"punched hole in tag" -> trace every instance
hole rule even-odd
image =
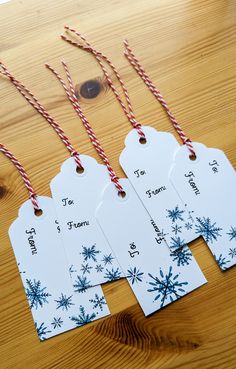
[[[191,161],[195,161],[197,158],[197,156],[193,154],[191,154],[190,153],[189,158]]]
[[[78,167],[78,165],[76,168],[76,172],[79,174],[83,174],[84,172],[84,168],[82,167]]]
[[[139,139],[139,143],[143,145],[145,145],[147,143],[147,139],[144,137],[140,137]]]
[[[123,199],[126,197],[126,192],[123,190],[118,192],[118,196]]]
[[[34,209],[34,212],[35,216],[39,217],[43,215],[43,213],[42,209]]]

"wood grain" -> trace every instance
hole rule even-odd
[[[118,104],[104,82],[101,72],[91,55],[72,47],[59,39],[64,23],[74,26],[87,35],[93,44],[110,56],[115,62],[128,86],[138,119],[144,124],[148,124],[160,130],[174,132],[165,114],[122,55],[122,39],[126,37],[167,100],[190,137],[207,145],[223,149],[236,168],[235,146],[236,142],[235,110],[236,4],[234,0],[109,0],[78,1],[66,0],[14,0],[0,6],[0,46],[1,58],[20,80],[29,86],[57,119],[80,152],[97,156],[80,122],[66,99],[62,90],[52,75],[43,66],[44,62],[49,62],[60,70],[60,58],[64,57],[69,64],[78,86],[89,80],[99,80],[103,87],[95,98],[82,98],[83,106],[119,175],[123,175],[118,163],[119,154],[124,145],[124,139],[130,127]],[[28,307],[7,233],[10,224],[16,217],[19,206],[27,197],[20,177],[6,158],[1,156],[0,161],[0,238],[1,242],[0,253],[0,365],[1,369],[71,368],[92,369],[98,368],[157,369],[210,369],[223,368],[232,369],[236,367],[236,292],[235,285],[236,267],[222,274],[202,239],[195,242],[191,248],[209,283],[148,318],[144,317],[126,281],[105,285],[104,290],[112,313],[111,317],[41,343],[36,336]],[[58,173],[60,165],[67,156],[66,150],[50,127],[24,100],[9,82],[1,77],[0,82],[1,101],[0,138],[19,157],[31,176],[34,185],[40,194],[49,195],[49,180]]]

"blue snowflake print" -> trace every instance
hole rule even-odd
[[[90,283],[91,282],[87,280],[87,277],[81,277],[77,275],[77,281],[76,279],[74,286],[73,284],[74,290],[75,292],[79,292],[82,293],[86,291],[87,289],[87,288],[91,287]]]
[[[179,237],[171,237],[171,241],[172,240],[170,244],[170,247],[176,249],[181,248],[186,245],[186,242],[178,236]]]
[[[142,282],[143,275],[144,273],[140,271],[137,267],[133,267],[135,268],[131,268],[127,271],[127,275],[126,276],[130,281],[132,285],[135,283]]]
[[[215,257],[217,264],[218,262],[219,267],[223,270],[226,270],[227,268],[226,264],[229,263],[229,260],[226,260],[225,256],[224,258],[222,254],[220,254],[219,257],[216,257],[216,255],[213,256]]]
[[[183,226],[178,226],[177,224],[174,226],[172,226],[172,232],[176,235],[179,233],[183,232],[181,231],[182,227]]]
[[[113,258],[111,253],[108,255],[104,255],[102,261],[103,261],[105,265],[110,264],[112,264],[112,259],[113,261],[114,257]]]
[[[90,270],[94,268],[90,266],[89,265],[88,263],[86,264],[81,265],[82,268],[80,269],[84,275],[85,274],[87,273],[90,274]]]
[[[97,272],[102,272],[104,268],[101,264],[98,264],[98,266],[97,264],[95,268]]]
[[[47,298],[51,296],[52,295],[46,292],[45,291],[46,287],[41,288],[41,282],[34,279],[33,281],[29,279],[26,279],[26,283],[28,287],[26,289],[26,295],[28,299],[30,306],[31,309],[34,308],[38,309],[39,305],[42,308],[44,303],[48,303],[48,302]]]
[[[165,233],[163,229],[162,230],[158,235],[159,237],[164,239],[165,237],[168,233]]]
[[[96,293],[94,299],[90,299],[89,301],[93,304],[93,309],[99,308],[102,312],[103,310],[103,306],[106,305],[105,297],[103,296],[99,297],[98,293],[97,295]]]
[[[168,210],[167,208],[167,218],[170,218],[173,223],[178,220],[182,221],[184,220],[182,216],[185,211],[184,210],[180,210],[178,206],[177,206],[172,210]]]
[[[69,268],[69,272],[70,274],[75,273],[78,271],[76,270],[75,270],[73,265],[72,264]]]
[[[236,257],[236,248],[230,248],[229,251],[229,257],[230,255],[232,259],[233,258]]]
[[[188,219],[193,223],[194,222],[193,215],[194,211],[189,211],[187,208],[187,204],[185,204],[185,208],[188,214]]]
[[[192,254],[188,247],[181,247],[181,248],[174,250],[170,253],[170,255],[172,258],[172,259],[174,262],[177,261],[177,265],[180,266],[189,265],[189,263],[192,259]]]
[[[232,227],[231,225],[231,227],[228,233],[227,233],[230,237],[230,241],[235,240],[236,240],[236,227]]]
[[[71,321],[75,322],[76,326],[80,327],[81,326],[85,324],[90,323],[96,316],[96,314],[94,313],[90,314],[86,314],[83,306],[80,306],[79,311],[80,309],[80,314],[78,316],[74,316],[70,317]]]
[[[160,267],[160,278],[151,275],[150,273],[148,274],[152,281],[148,282],[152,287],[146,291],[150,292],[155,292],[156,296],[155,295],[154,301],[159,300],[160,298],[161,303],[160,307],[162,308],[164,304],[168,299],[172,302],[180,297],[180,293],[184,293],[185,291],[182,286],[186,286],[189,282],[181,282],[178,280],[179,276],[179,274],[173,275],[172,271],[172,267],[170,265],[168,273],[165,275]]]
[[[81,254],[83,255],[85,261],[88,261],[86,260],[90,259],[96,262],[97,261],[96,256],[101,252],[97,250],[96,249],[95,243],[93,246],[89,247],[82,246],[83,250]]]
[[[72,295],[68,297],[62,293],[61,294],[61,295],[58,300],[54,300],[56,303],[57,301],[57,307],[56,309],[62,308],[62,310],[66,310],[66,311],[73,305],[75,304],[71,302],[72,296]]]
[[[113,281],[119,279],[121,276],[121,272],[120,272],[118,267],[116,270],[112,268],[112,270],[108,271],[110,270],[106,269],[106,275],[105,273],[104,278],[108,280],[109,281]]]
[[[43,325],[46,323],[41,323],[40,327],[39,325],[38,327],[37,322],[35,322],[35,326],[39,339],[42,341],[46,339],[45,335],[48,333],[52,333],[51,332],[50,330],[46,330],[49,328]]]
[[[54,329],[59,328],[62,326],[63,322],[63,321],[60,317],[58,318],[54,317],[54,318],[51,324],[52,325]]]
[[[191,230],[193,228],[193,224],[189,222],[187,222],[186,224],[185,222],[185,227],[187,230]]]
[[[197,225],[196,223],[195,230],[196,234],[200,234],[204,238],[206,242],[210,242],[213,243],[213,241],[217,241],[217,238],[221,236],[220,231],[223,229],[221,228],[216,226],[216,222],[212,224],[209,217],[205,218],[204,216],[203,218],[197,217],[196,219],[198,223]]]

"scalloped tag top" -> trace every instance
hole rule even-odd
[[[120,163],[138,195],[152,218],[164,233],[166,241],[170,247],[176,245],[181,246],[199,237],[193,230],[193,223],[192,212],[182,200],[177,192],[173,187],[169,180],[169,173],[173,160],[174,153],[180,146],[172,134],[165,132],[159,132],[155,129],[151,127],[146,126],[142,127],[147,142],[144,144],[140,143],[136,130],[132,130],[127,136],[125,142],[125,147],[120,156]]]
[[[170,180],[178,193],[186,204],[194,211],[193,215],[194,223],[193,227],[196,234],[203,237],[214,256],[221,269],[225,270],[236,264],[236,172],[223,151],[213,148],[208,148],[202,144],[193,142],[193,146],[196,153],[196,160],[190,160],[187,148],[183,146],[176,152],[172,169],[170,173]]]
[[[108,243],[95,218],[95,211],[105,186],[110,182],[110,179],[105,166],[97,163],[95,159],[86,155],[81,155],[81,159],[84,169],[84,173],[77,173],[75,161],[71,158],[65,161],[62,166],[60,172],[51,182],[50,186],[53,199],[55,203],[57,215],[60,223],[62,238],[69,264],[77,272],[71,275],[74,283],[80,279],[81,285],[77,287],[82,290],[86,287],[93,286],[111,281],[123,277],[123,273]],[[120,271],[113,277],[113,270]]]
[[[29,200],[24,203],[19,210],[19,216],[12,224],[9,229],[9,235],[17,262],[25,291],[31,311],[39,339],[44,340],[51,337],[109,314],[104,295],[100,286],[89,288],[82,294],[77,292],[76,282],[73,284],[69,272],[69,268],[61,238],[59,225],[56,216],[53,200],[48,197],[39,196],[38,201],[43,213],[41,216],[36,216],[33,210],[31,201]]]
[[[172,252],[163,239],[163,235],[161,231],[146,211],[128,179],[121,179],[120,182],[126,194],[124,198],[119,197],[113,184],[109,184],[104,191],[100,205],[98,207],[96,214],[97,219],[126,276],[129,283],[145,315],[148,315],[192,291],[207,282],[191,252],[187,246],[179,250]]]

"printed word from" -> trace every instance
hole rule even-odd
[[[161,232],[159,228],[156,224],[153,219],[151,219],[151,223],[154,229],[157,234],[158,237],[155,237],[156,242],[159,244],[161,244],[162,241],[165,240],[163,233],[164,232]]]
[[[193,179],[195,176],[191,170],[188,174],[185,174],[185,177],[190,179],[188,179],[188,182],[195,194],[196,195],[200,195],[200,192],[196,184]]]
[[[36,235],[36,232],[34,228],[29,229],[31,230],[26,230],[25,233],[30,236],[26,239],[28,239],[28,243],[29,243],[32,255],[33,255],[37,254],[37,250],[35,242],[34,235]]]
[[[68,221],[70,222],[67,222],[68,228],[68,230],[71,230],[77,228],[75,229],[87,226],[89,226],[90,222],[89,224],[89,221],[85,221],[76,223],[72,221]]]
[[[161,192],[166,190],[166,188],[167,187],[163,186],[159,188],[154,190],[147,190],[146,193],[148,196],[148,198],[152,198],[151,197],[156,195],[160,193]]]

